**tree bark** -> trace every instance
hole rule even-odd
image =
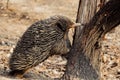
[[[95,3],[96,4],[96,0],[90,0],[92,1],[86,0],[80,0],[80,5],[79,13],[77,17],[80,18],[76,21],[79,22],[80,22],[84,24],[85,25],[81,26],[83,28],[77,28],[76,31],[75,37],[71,51],[68,54],[68,62],[67,64],[65,73],[61,79],[62,80],[98,80],[100,79],[99,74],[100,71],[99,70],[100,65],[99,62],[100,56],[99,49],[99,44],[98,44],[102,39],[103,36],[108,32],[114,28],[118,25],[120,24],[120,0],[111,0],[104,5],[103,6],[95,15],[94,14],[96,10],[97,9],[94,9],[96,5],[91,6],[90,5]],[[92,7],[88,12],[88,8],[83,7],[80,7],[85,5],[83,4],[88,4],[89,1],[89,6],[88,7]],[[86,17],[80,14],[88,15]],[[87,12],[83,11],[86,10]],[[93,15],[94,15],[93,18],[92,15]],[[85,12],[86,14],[83,13]],[[91,16],[92,18],[91,20]]]

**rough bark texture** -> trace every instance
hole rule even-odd
[[[62,80],[99,80],[99,57],[100,57],[98,52],[96,55],[96,51],[100,52],[99,51],[99,44],[98,44],[102,37],[108,32],[114,28],[118,25],[120,24],[120,0],[110,0],[109,2],[104,5],[103,6],[93,17],[90,21],[90,19],[94,13],[95,8],[91,9],[94,10],[90,13],[89,10],[87,14],[87,12],[86,13],[88,16],[82,19],[76,21],[83,23],[84,24],[82,29],[78,28],[77,28],[75,36],[75,40],[74,41],[73,46],[68,56],[68,63],[66,67],[66,71],[64,75],[61,79]],[[85,9],[83,8],[84,9],[82,12],[79,8],[79,13],[78,18],[81,18],[83,17],[79,15],[83,14],[83,13]],[[96,3],[96,0],[91,0],[93,1],[90,1],[89,5],[93,3]],[[84,3],[86,3],[89,1],[87,0],[83,0]],[[82,0],[80,0],[80,4],[82,7]],[[90,14],[90,17],[88,14],[89,12]]]

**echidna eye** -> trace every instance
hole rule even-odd
[[[56,24],[59,29],[65,32],[65,30],[64,25],[63,25],[59,23]]]

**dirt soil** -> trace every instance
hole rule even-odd
[[[36,0],[9,0],[8,7],[7,6],[7,0],[0,0],[0,80],[13,80],[13,78],[11,78],[6,74],[9,72],[8,61],[10,56],[13,51],[14,47],[15,47],[17,42],[21,36],[30,25],[39,20],[47,18],[54,15],[63,15],[68,17],[75,22],[78,4],[79,0]],[[109,33],[104,37],[107,39],[102,42],[101,63],[101,80],[120,80],[120,26],[113,31],[114,32]],[[61,57],[61,56],[56,55],[51,57],[44,62],[33,68],[26,73],[26,77],[23,78],[23,80],[26,79],[35,79],[39,80],[39,77],[34,75],[37,74],[43,74],[52,78],[56,78],[60,77],[64,74],[65,68],[67,61],[66,59]]]

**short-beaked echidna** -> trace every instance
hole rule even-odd
[[[30,26],[25,32],[21,38],[18,42],[10,58],[9,65],[9,66],[11,70],[10,75],[16,76],[19,75],[23,75],[26,71],[27,70],[37,65],[42,62],[50,56],[56,54],[63,54],[67,53],[70,49],[71,48],[71,44],[69,39],[68,37],[68,33],[70,28],[75,27],[73,22],[68,18],[67,17],[58,15],[59,16],[54,16],[44,20],[39,21]]]

